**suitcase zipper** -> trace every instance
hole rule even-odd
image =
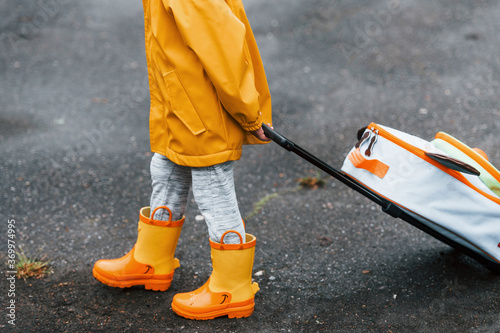
[[[445,172],[453,176],[458,176],[461,178],[465,179],[461,173],[457,171],[451,170],[443,166],[439,163],[427,157],[422,149],[416,147],[408,143],[394,135],[388,131],[382,128],[377,126],[376,124],[372,123],[370,126],[370,130],[378,135],[379,135],[388,140],[401,147],[417,156],[429,163],[439,168]]]
[[[360,148],[363,143],[370,137],[372,132],[370,131],[365,131],[365,132],[362,136],[360,140],[356,143],[355,148]]]
[[[365,151],[365,156],[366,156],[370,157],[373,151],[373,148],[378,138],[378,129],[375,129],[373,126],[368,128],[368,131],[365,131],[365,132],[359,141],[356,143],[355,148],[361,148],[361,147],[364,143],[369,141],[370,142],[367,149]],[[374,134],[373,136],[371,135]]]
[[[438,168],[444,172],[460,181],[484,196],[499,204],[500,204],[500,199],[497,198],[485,192],[478,188],[468,181],[466,177],[461,173],[457,171],[450,169],[431,159],[426,156],[424,151],[410,144],[399,138],[382,128],[377,126],[375,123],[371,123],[368,127],[369,130],[377,135],[379,135],[388,140],[399,146]],[[373,151],[373,146],[371,148]]]
[[[374,134],[370,141],[370,143],[366,151],[365,150],[365,155],[369,157],[370,157],[373,151],[374,146],[378,138],[378,133],[379,133],[378,129],[376,129],[372,128],[371,130]]]

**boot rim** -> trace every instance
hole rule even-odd
[[[154,213],[157,209],[161,208],[166,209],[169,211],[169,215],[170,217],[168,221],[154,220],[156,219],[151,218],[151,214],[152,216],[150,206],[145,207],[141,208],[140,213],[140,221],[147,224],[155,226],[164,227],[182,227],[185,220],[185,216],[183,216],[180,220],[174,221],[173,222],[171,217],[172,215],[171,211],[168,207],[164,206],[160,206],[156,208],[153,212]]]
[[[237,250],[248,249],[256,246],[256,238],[253,234],[245,233],[247,242],[246,243],[234,244],[226,244],[222,243],[223,239],[222,237],[221,239],[221,243],[215,242],[210,239],[209,240],[211,248],[219,250]],[[240,240],[242,239],[240,234],[235,231],[231,231],[236,233],[240,236]]]

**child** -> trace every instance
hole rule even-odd
[[[192,185],[194,197],[207,224],[212,252],[213,271],[206,284],[193,292],[174,295],[172,307],[177,314],[191,319],[210,319],[221,316],[246,317],[252,314],[254,307],[254,295],[259,287],[251,279],[256,238],[247,234],[237,205],[233,176],[233,162],[241,158],[242,144],[259,144],[269,141],[262,129],[262,123],[271,123],[271,99],[260,55],[241,0],[143,0],[145,20],[145,39],[151,102],[150,113],[150,134],[151,148],[154,153],[151,163],[152,191],[150,207],[141,209],[137,242],[131,251],[122,258],[96,261],[92,275],[107,285],[118,287],[144,286],[148,289],[164,291],[169,288],[174,272],[179,265],[174,253],[184,220],[184,214],[189,190]]]

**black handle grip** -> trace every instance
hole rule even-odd
[[[294,143],[289,140],[283,136],[267,125],[262,123],[262,127],[264,131],[264,134],[273,141],[289,151],[293,150],[295,146]]]

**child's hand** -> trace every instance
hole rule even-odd
[[[260,129],[251,132],[255,137],[262,141],[271,141],[271,139],[267,137],[264,133],[264,131],[262,127],[258,128]],[[275,129],[269,124],[271,123],[266,124],[273,129]]]

